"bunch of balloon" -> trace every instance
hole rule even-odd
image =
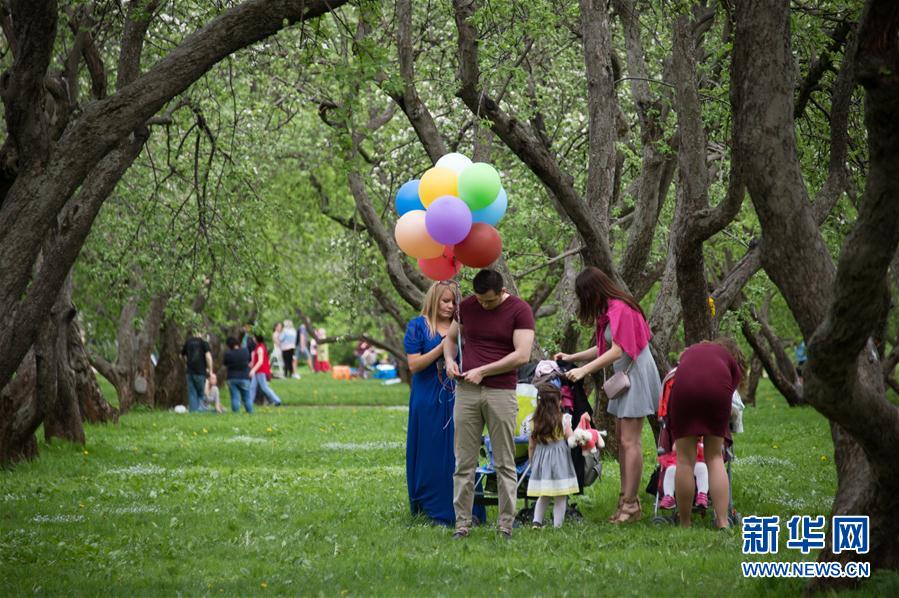
[[[402,185],[396,195],[396,207],[399,217],[395,229],[395,238],[401,250],[417,260],[422,273],[433,280],[445,280],[454,277],[464,265],[476,268],[483,268],[493,263],[501,254],[502,242],[495,226],[504,215],[508,206],[508,199],[496,170],[487,163],[475,163],[460,153],[450,153],[440,158],[434,167],[425,172],[420,180],[411,180]]]

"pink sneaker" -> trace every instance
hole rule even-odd
[[[704,509],[708,508],[709,502],[707,494],[702,492],[698,492],[696,498],[696,505]]]
[[[675,506],[675,500],[674,496],[668,495],[664,495],[659,504],[660,508],[665,509],[673,509]]]

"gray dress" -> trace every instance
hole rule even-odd
[[[618,418],[638,418],[657,413],[661,391],[661,383],[656,365],[650,351],[649,344],[641,352],[633,365],[627,373],[630,380],[630,388],[616,398],[609,401],[607,412]],[[633,360],[625,352],[613,365],[615,372],[627,370]],[[607,348],[611,346],[612,341],[611,328],[607,324],[604,333]]]

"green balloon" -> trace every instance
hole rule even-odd
[[[484,208],[489,205],[497,198],[501,185],[499,174],[491,165],[484,163],[474,163],[463,170],[459,176],[458,183],[459,196],[469,207],[473,211]]]

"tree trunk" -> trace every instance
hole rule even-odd
[[[79,404],[82,420],[92,423],[118,422],[118,410],[108,403],[101,393],[100,388],[84,347],[81,329],[74,319],[70,324],[68,330],[68,351],[69,361],[74,381],[74,392]]]
[[[44,434],[46,441],[55,437],[84,445],[85,439],[81,413],[76,392],[76,379],[69,357],[69,331],[75,316],[75,309],[71,299],[72,287],[70,273],[36,343],[36,355],[43,357],[38,360],[38,400],[43,404],[44,420]]]
[[[749,405],[750,404],[754,406],[757,401],[756,396],[758,385],[760,381],[763,369],[762,363],[757,354],[753,352],[750,364],[746,396],[743,398],[744,404]]]
[[[154,402],[156,408],[169,409],[177,405],[187,405],[186,368],[180,354],[184,339],[184,334],[173,318],[169,317],[164,320],[161,332],[161,341],[159,345],[159,356],[155,371],[155,378],[156,386]]]
[[[43,417],[36,396],[36,373],[34,352],[30,351],[20,365],[12,381],[0,391],[0,467],[8,467],[19,461],[26,461],[35,458],[38,453],[35,433]]]
[[[854,65],[859,81],[865,88],[865,121],[868,142],[869,168],[856,222],[844,242],[836,269],[816,224],[799,166],[792,110],[794,89],[788,1],[737,3],[731,94],[737,154],[763,231],[761,247],[763,267],[781,291],[808,343],[808,361],[803,371],[805,398],[832,423],[838,484],[832,514],[869,515],[870,553],[821,551],[818,561],[868,561],[873,569],[899,569],[899,482],[895,467],[895,449],[899,442],[899,409],[886,398],[881,363],[870,339],[888,306],[887,271],[899,241],[899,180],[896,176],[896,164],[899,159],[899,123],[894,115],[899,96],[899,51],[896,32],[899,27],[899,4],[878,0],[868,0],[859,22],[855,50],[848,50],[843,61]],[[860,583],[856,578],[818,578],[809,585],[814,590]]]
[[[138,288],[132,296],[123,307],[119,319],[119,326],[117,334],[117,353],[115,363],[111,364],[98,356],[91,356],[91,362],[110,383],[116,388],[120,412],[125,413],[138,403],[150,407],[154,406],[156,387],[155,369],[151,357],[161,325],[167,299],[166,295],[157,295],[151,300],[149,309],[141,324],[140,332],[134,327],[138,312]]]

